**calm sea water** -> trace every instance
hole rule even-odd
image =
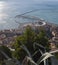
[[[31,0],[0,0],[0,31],[2,29],[6,29],[17,28],[18,26],[18,25],[15,21],[15,16],[19,14],[25,13],[25,12],[37,9],[39,10],[35,12],[32,12],[26,15],[37,16],[39,18],[45,19],[47,21],[53,23],[58,24],[58,2],[50,2],[52,1],[48,2],[41,2],[34,0],[35,1]]]

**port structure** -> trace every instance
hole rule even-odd
[[[38,11],[38,9],[34,10],[31,11],[27,12],[26,12],[22,14],[15,16],[15,22],[19,24],[19,26],[21,26],[27,24],[27,25],[31,23],[35,23],[34,24],[36,23],[37,27],[38,26],[41,26],[46,24],[44,19],[41,19],[36,16],[35,18],[35,16],[25,15],[32,12]],[[38,24],[39,24],[40,25],[38,25]]]

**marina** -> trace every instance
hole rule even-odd
[[[24,2],[20,0],[2,0],[4,1],[0,1],[0,30],[9,29],[17,29],[19,25],[15,22],[15,18],[16,16],[24,13],[24,15],[26,15],[29,20],[30,18],[29,16],[35,16],[37,20],[39,17],[39,19],[43,19],[50,23],[58,24],[58,2],[45,2],[45,1],[42,3],[37,2],[33,1],[30,0],[30,2],[27,0],[23,0],[26,2]],[[23,23],[28,22],[26,21],[19,21],[19,23]],[[26,17],[22,15],[19,17],[23,18],[22,17],[26,18]],[[36,19],[33,17],[32,17],[32,19]],[[33,20],[32,20],[33,23],[35,21]],[[27,13],[28,14],[25,13],[26,11]],[[28,21],[30,22],[31,22],[30,20]],[[33,11],[33,12],[32,13],[32,11]],[[37,21],[36,20],[36,22],[37,22]]]

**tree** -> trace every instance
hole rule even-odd
[[[35,39],[35,32],[32,29],[33,28],[29,27],[29,26],[26,28],[25,32],[23,34],[17,37],[16,39],[16,41],[13,46],[14,46],[15,49],[15,52],[14,52],[13,56],[15,56],[18,60],[22,60],[22,58],[24,58],[27,54],[21,47],[22,44],[24,44],[28,49],[32,55],[34,51],[34,49],[33,49],[33,44],[35,40],[34,40]],[[22,43],[22,44],[21,44]]]
[[[35,33],[30,26],[28,26],[25,31],[24,33],[24,37],[26,42],[26,45],[29,50],[32,55],[34,51],[33,47],[33,44],[35,41],[36,34]]]
[[[12,56],[11,52],[9,48],[5,46],[0,46],[0,65],[5,65],[5,64],[4,60],[7,59],[3,53],[4,53],[10,57],[12,57]]]
[[[13,54],[13,55],[16,59],[20,60],[21,63],[22,61],[27,54],[26,53],[22,48],[17,48]]]
[[[1,52],[0,53],[0,65],[5,65],[4,60],[5,58]]]
[[[47,48],[49,48],[49,46],[48,42],[49,44],[48,39],[44,30],[41,30],[39,33],[38,35],[37,33],[36,42],[42,45]]]
[[[0,50],[7,54],[9,57],[12,57],[12,54],[9,48],[5,46],[0,46]]]
[[[37,43],[42,45],[46,47],[47,43],[48,43],[48,39],[46,38],[45,33],[46,32],[42,31],[38,34],[34,32],[34,30],[30,27],[28,26],[22,35],[18,36],[16,39],[16,41],[13,46],[14,46],[15,50],[13,56],[17,58],[18,60],[22,61],[22,59],[28,54],[24,51],[25,50],[21,48],[21,45],[24,44],[29,51],[31,55],[33,55],[35,51],[38,51],[36,50],[34,50],[33,44],[35,43],[33,42],[37,42]]]

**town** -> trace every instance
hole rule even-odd
[[[0,45],[4,45],[10,48],[11,48],[12,43],[14,43],[17,36],[18,36],[22,35],[26,27],[28,26],[32,27],[33,30],[37,32],[39,32],[41,27],[42,28],[45,30],[45,31],[49,39],[49,41],[50,49],[53,50],[57,49],[58,43],[58,26],[55,24],[44,22],[36,22],[32,23],[28,23],[22,24],[22,26],[17,29],[13,29],[5,30],[0,30]]]

